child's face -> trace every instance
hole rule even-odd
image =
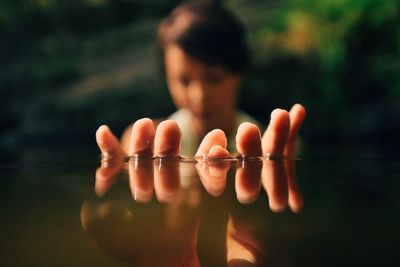
[[[179,47],[175,45],[170,45],[165,52],[165,64],[167,83],[172,97],[175,104],[178,108],[185,108],[189,110],[193,116],[203,119],[214,119],[218,113],[220,117],[224,117],[220,115],[232,113],[235,108],[236,92],[241,79],[240,75],[228,71],[224,68],[219,66],[209,65],[191,57],[187,54]]]

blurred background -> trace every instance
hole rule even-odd
[[[174,111],[156,55],[155,34],[158,23],[174,7],[184,1],[166,0],[16,0],[0,2],[0,151],[22,149],[29,147],[77,147],[96,148],[94,134],[99,125],[108,123],[118,136],[128,124],[141,117],[165,117]],[[227,0],[223,3],[241,18],[246,28],[253,61],[239,98],[239,107],[266,123],[270,113],[276,107],[289,108],[296,102],[304,104],[309,112],[302,131],[303,139],[312,146],[343,145],[362,145],[391,146],[400,144],[400,16],[400,0],[350,0],[323,1],[319,0],[251,0]]]

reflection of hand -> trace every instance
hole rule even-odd
[[[280,160],[285,156],[291,157],[294,153],[294,146],[298,130],[304,118],[305,112],[304,108],[296,104],[289,113],[283,110],[275,110],[271,115],[271,121],[262,138],[258,129],[254,124],[244,123],[239,127],[236,138],[237,150],[244,158],[236,172],[235,187],[238,200],[243,203],[251,203],[256,199],[262,186],[269,196],[270,208],[274,211],[282,211],[288,204],[294,212],[300,211],[303,203],[301,195],[298,190],[294,181],[294,161],[288,160]],[[172,202],[180,188],[179,164],[175,157],[179,154],[179,149],[181,138],[181,133],[176,123],[172,121],[165,121],[160,123],[156,131],[152,121],[148,119],[143,119],[136,122],[133,126],[129,151],[129,155],[136,155],[138,160],[129,163],[129,177],[132,195],[136,201],[143,202],[150,201],[155,190],[157,198],[160,202]],[[263,252],[262,246],[253,231],[252,222],[248,220],[244,220],[235,214],[231,214],[228,224],[227,237],[227,257],[229,265],[237,263],[241,264],[245,263],[251,266],[261,266],[264,261],[260,256]],[[97,143],[103,154],[108,153],[108,160],[102,160],[102,166],[96,171],[96,192],[100,195],[104,194],[111,186],[116,173],[124,167],[123,160],[126,155],[123,151],[118,141],[106,126],[101,126],[96,134]],[[207,192],[214,196],[218,196],[223,193],[226,185],[227,174],[231,163],[227,161],[209,162],[207,163],[200,161],[196,167],[200,179]],[[230,153],[226,150],[227,141],[224,133],[220,130],[214,130],[205,136],[198,149],[196,156],[206,156],[210,158],[225,158],[230,157]],[[172,247],[181,247],[184,243],[189,249],[186,253],[187,257],[183,261],[190,262],[189,267],[198,265],[197,255],[194,251],[200,217],[198,213],[184,225],[191,230],[175,244],[168,244]],[[177,232],[171,232],[159,225],[154,225],[158,230],[154,237],[154,246],[163,247],[157,240],[164,239],[174,242],[173,236],[181,234]],[[245,160],[268,154],[272,160]],[[158,163],[154,165],[150,157],[161,157]],[[174,255],[175,259],[169,258],[176,263],[178,255]],[[174,216],[179,216],[179,212],[173,212]],[[159,222],[164,220],[169,218],[159,218]],[[136,248],[138,244],[139,240],[135,240]],[[172,214],[163,212],[168,216]]]
[[[239,126],[236,137],[236,145],[238,153],[245,158],[259,157],[263,155],[269,155],[269,159],[278,159],[269,161],[261,161],[244,160],[242,166],[236,170],[236,188],[237,196],[240,202],[245,203],[250,202],[256,198],[262,184],[269,197],[271,209],[275,211],[283,210],[288,204],[294,212],[301,210],[302,198],[298,191],[294,178],[294,160],[282,160],[284,155],[289,159],[296,153],[294,149],[298,131],[305,117],[305,109],[299,104],[293,106],[292,110],[289,112],[279,109],[274,110],[271,115],[271,120],[269,125],[262,138],[259,130],[256,125],[249,123],[243,123]],[[197,168],[204,186],[209,193],[213,195],[218,195],[222,193],[221,187],[225,184],[224,178],[229,167],[225,163],[219,162],[212,165],[208,164],[208,168],[200,167]],[[224,158],[230,156],[229,152],[225,149],[227,142],[226,138],[223,132],[219,130],[214,130],[207,134],[202,141],[195,156],[205,155],[212,158]]]
[[[135,200],[140,201],[147,201],[153,192],[153,187],[155,187],[156,194],[160,201],[167,201],[170,196],[179,186],[179,173],[178,162],[174,159],[178,155],[181,139],[181,132],[175,121],[165,121],[160,123],[155,131],[153,122],[149,119],[140,119],[133,126],[130,146],[129,150],[129,154],[141,159],[134,164],[129,164],[130,183]],[[97,193],[110,184],[114,173],[120,170],[123,166],[123,162],[126,155],[123,151],[118,141],[107,126],[101,126],[96,134],[96,140],[103,155],[106,154],[106,158],[102,160],[102,165],[98,170],[96,176],[96,191]],[[153,170],[153,161],[150,159],[154,156],[161,157],[162,164]],[[153,182],[153,175],[156,179]]]
[[[146,202],[151,200],[154,190],[159,202],[168,202],[168,205],[154,204],[148,206],[128,204],[117,202],[103,201],[98,204],[87,202],[82,207],[82,218],[85,229],[93,236],[97,243],[104,243],[104,235],[107,241],[105,252],[118,258],[125,259],[135,262],[141,266],[150,266],[159,262],[148,255],[148,251],[157,254],[165,251],[177,249],[181,252],[160,260],[165,267],[166,261],[176,263],[180,261],[191,262],[190,267],[199,264],[196,252],[196,243],[199,227],[202,223],[201,218],[206,219],[208,210],[219,206],[218,202],[227,200],[234,203],[233,199],[226,199],[229,194],[222,198],[211,198],[216,201],[199,203],[199,196],[193,200],[193,196],[201,192],[198,187],[193,186],[185,190],[180,187],[179,161],[171,159],[160,164],[159,160],[140,159],[129,163],[129,178],[132,196],[137,202]],[[235,186],[237,197],[241,203],[250,203],[256,200],[262,186],[270,197],[270,203],[275,199],[286,201],[288,196],[288,178],[294,179],[294,175],[289,176],[286,172],[284,163],[289,162],[294,166],[294,161],[250,159],[233,161],[216,160],[204,161],[200,160],[197,164],[189,163],[192,167],[196,166],[200,180],[207,192],[214,196],[220,196],[225,191],[228,170],[236,163]],[[227,257],[230,266],[263,266],[267,260],[265,241],[262,235],[257,233],[268,231],[265,224],[259,222],[260,215],[248,216],[245,205],[235,205],[235,208],[226,210],[230,213],[226,231]],[[302,207],[302,201],[298,201],[293,204],[289,204],[293,211],[297,211]],[[100,185],[108,180],[96,175],[96,186],[105,187]],[[106,167],[102,166],[96,173],[103,173],[100,169],[118,165],[111,160]],[[165,176],[160,175],[156,177],[153,172],[164,169]],[[219,218],[209,218],[215,224],[221,224],[216,221],[227,217],[223,216]],[[297,187],[292,190],[293,195],[301,196]],[[196,175],[191,177],[191,181],[197,181]],[[109,237],[113,232],[117,232],[116,237]],[[115,173],[109,180],[116,179]],[[267,211],[260,210],[261,215]],[[144,257],[136,257],[139,253]],[[144,236],[140,233],[149,233]],[[209,155],[214,155],[212,150]]]

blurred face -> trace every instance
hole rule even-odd
[[[165,65],[168,88],[175,104],[178,108],[187,108],[195,118],[207,120],[213,120],[217,123],[215,120],[222,120],[227,117],[234,114],[237,89],[241,79],[241,75],[227,71],[224,67],[212,65],[208,65],[188,55],[179,47],[175,45],[170,45],[165,52]]]

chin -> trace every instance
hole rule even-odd
[[[197,117],[201,119],[205,119],[208,120],[214,117],[215,117],[216,113],[217,112],[207,111],[200,111],[198,112],[194,111],[193,114]]]

